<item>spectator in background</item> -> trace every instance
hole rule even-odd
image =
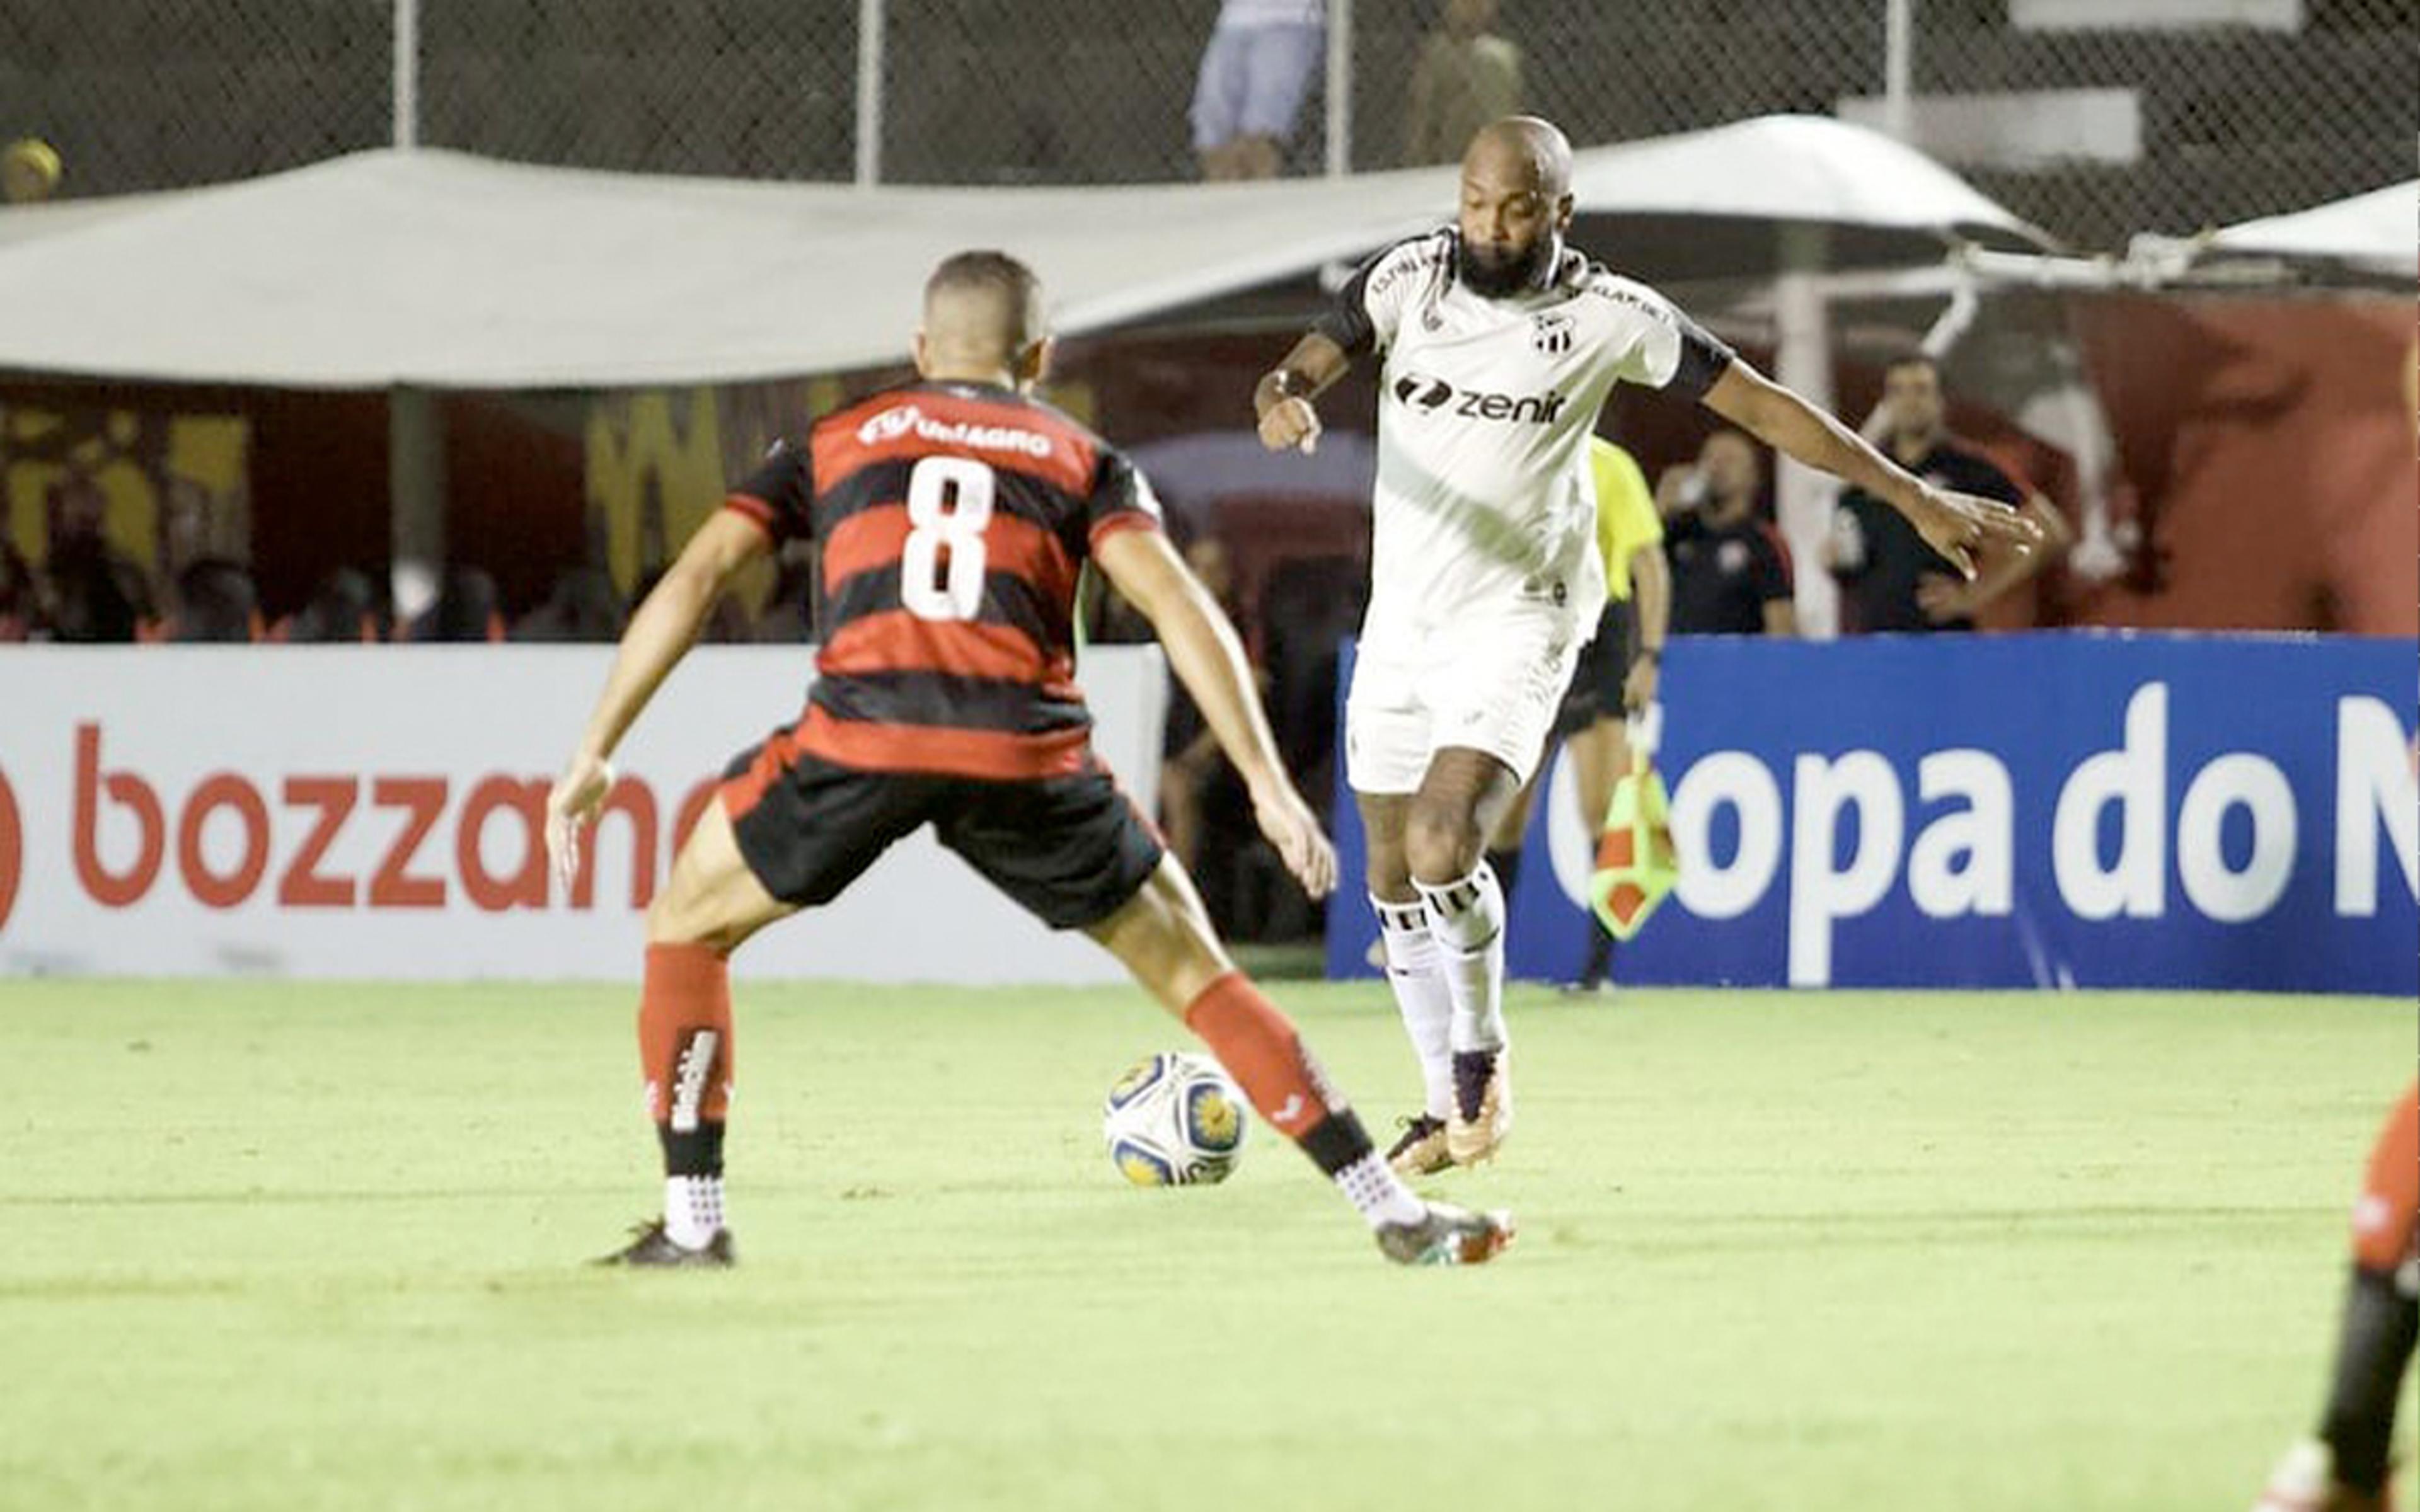
[[[195,559],[178,574],[175,583],[176,607],[165,639],[181,643],[251,643],[264,639],[256,586],[243,565],[225,558],[204,557]]]
[[[71,643],[128,643],[154,638],[159,616],[153,586],[142,566],[109,541],[105,529],[107,497],[90,472],[77,467],[49,490],[50,545],[44,570],[52,590],[47,617],[53,640]]]
[[[1762,461],[1756,444],[1743,432],[1723,428],[1707,437],[1695,466],[1668,468],[1659,480],[1655,501],[1666,520],[1666,549],[1670,570],[1670,631],[1675,634],[1796,635],[1792,572],[1789,549],[1761,512]]]
[[[268,638],[274,641],[299,643],[374,643],[383,639],[376,594],[368,576],[351,567],[338,567],[322,579],[303,609],[278,623]]]
[[[174,585],[189,565],[213,557],[213,506],[209,491],[193,479],[170,471],[159,480],[156,521],[157,559],[155,565],[160,577]]]
[[[1403,166],[1417,166],[1458,162],[1468,143],[1487,122],[1519,113],[1523,89],[1523,55],[1517,45],[1494,32],[1498,10],[1497,0],[1448,0],[1437,25],[1425,39],[1408,88]]]
[[[2043,539],[2030,553],[1994,548],[1982,553],[1972,583],[1925,545],[1896,511],[1862,490],[1851,487],[1839,498],[1823,548],[1824,564],[1840,585],[1842,630],[1849,632],[1973,631],[1976,612],[2035,576],[2070,548],[2073,534],[2061,515],[2040,492],[1976,446],[1952,435],[1947,427],[1945,397],[1938,364],[1927,354],[1898,359],[1885,372],[1882,417],[1884,448],[1903,467],[1935,486],[1990,498],[2018,507],[2040,528]]]
[[[46,571],[53,590],[47,618],[52,639],[66,643],[131,643],[154,638],[157,625],[156,606],[149,586],[138,566],[96,537],[54,546]]]
[[[491,576],[476,566],[456,565],[447,568],[436,603],[406,625],[404,639],[415,642],[500,642],[505,639],[504,624],[499,606],[498,591]]]
[[[520,641],[548,642],[610,642],[619,640],[628,613],[608,572],[601,566],[582,564],[567,568],[556,577],[546,601],[515,623],[511,639]]]
[[[0,150],[0,200],[12,205],[38,203],[49,199],[55,193],[63,175],[63,163],[55,148],[40,138],[18,138]]]
[[[0,538],[0,643],[20,643],[35,639],[44,626],[40,584],[31,565],[10,542]]]
[[[1193,143],[1205,178],[1216,181],[1277,177],[1311,76],[1325,56],[1325,0],[1223,0],[1217,22],[1202,55],[1190,112]]]
[[[1239,807],[1221,802],[1218,818],[1244,816],[1249,829],[1249,803],[1201,713],[1180,685],[1173,685],[1165,733],[1161,807],[1170,848],[1196,878],[1205,821],[1213,796],[1230,796],[1242,800]],[[1184,559],[1232,623],[1239,619],[1234,600],[1232,563],[1227,548],[1214,537],[1202,536],[1185,548]]]

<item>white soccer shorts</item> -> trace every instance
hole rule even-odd
[[[1494,755],[1526,784],[1540,760],[1587,634],[1570,612],[1540,606],[1482,623],[1446,625],[1424,631],[1373,630],[1358,647],[1346,711],[1346,773],[1357,793],[1406,795],[1418,790],[1435,752],[1446,748],[1470,748]]]

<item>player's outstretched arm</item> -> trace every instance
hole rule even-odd
[[[1348,370],[1351,358],[1335,340],[1314,331],[1301,338],[1281,363],[1260,379],[1254,393],[1258,430],[1264,446],[1273,451],[1298,449],[1308,454],[1314,451],[1322,426],[1311,401]]]
[[[576,749],[549,795],[546,838],[551,864],[566,887],[577,871],[581,828],[595,813],[613,781],[609,758],[657,688],[693,642],[712,608],[742,566],[770,549],[771,542],[764,528],[734,511],[719,510],[698,530],[632,618],[619,644],[613,668]]]
[[[1177,674],[1201,709],[1208,726],[1249,787],[1259,825],[1293,874],[1313,898],[1326,896],[1336,885],[1336,858],[1331,845],[1284,768],[1254,688],[1250,669],[1233,627],[1214,599],[1157,530],[1125,530],[1107,536],[1096,548],[1096,559],[1115,587],[1152,622]]]
[[[1977,574],[1976,548],[1986,543],[2000,540],[2026,552],[2042,538],[2039,524],[1997,501],[1932,487],[1896,465],[1849,427],[1742,362],[1733,361],[1707,393],[1702,403],[1787,455],[1856,486],[1898,509],[1930,546],[1971,580]]]
[[[1649,543],[1632,552],[1629,568],[1639,639],[1637,658],[1625,674],[1623,688],[1624,709],[1639,714],[1654,702],[1659,686],[1661,659],[1668,638],[1669,622],[1670,582],[1668,564],[1660,543]]]

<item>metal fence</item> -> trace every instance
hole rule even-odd
[[[1195,175],[1186,115],[1218,0],[16,0],[0,8],[0,138],[39,134],[61,150],[70,193],[95,194],[240,177],[396,140],[570,166],[783,178],[1001,184],[1146,181]],[[1520,100],[1588,144],[1620,142],[1781,110],[1845,114],[1898,127],[2014,209],[2082,248],[2114,248],[2137,230],[2178,231],[2290,208],[2412,176],[2420,134],[2420,0],[1501,0],[1492,30],[1517,58]],[[1289,172],[1392,167],[1403,162],[1412,79],[1437,39],[1449,0],[1325,0],[1343,46],[1312,78],[1285,159]]]

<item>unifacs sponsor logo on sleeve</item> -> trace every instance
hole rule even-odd
[[[1400,247],[1384,256],[1373,269],[1367,286],[1366,298],[1374,298],[1384,294],[1395,284],[1415,273],[1429,273],[1443,266],[1448,257],[1448,244],[1442,236],[1433,236]]]
[[[1638,288],[1608,274],[1600,274],[1590,278],[1583,286],[1587,292],[1636,311],[1659,323],[1668,326],[1674,324],[1674,310],[1668,302],[1645,293]]]

